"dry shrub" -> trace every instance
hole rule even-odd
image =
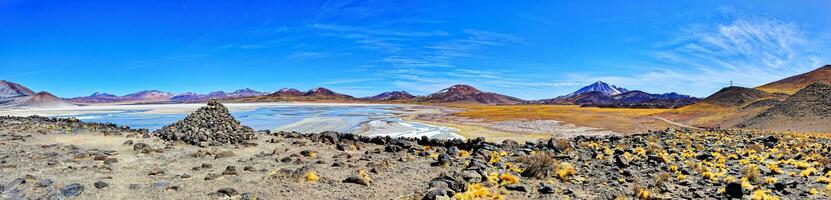
[[[761,176],[761,173],[759,169],[756,165],[750,165],[742,172],[742,176],[755,183],[759,183],[758,182]]]
[[[753,150],[757,152],[757,153],[760,152],[764,152],[765,149],[763,145],[756,143],[749,145],[748,148]]]
[[[531,177],[543,179],[551,176],[555,171],[557,166],[559,166],[559,161],[555,160],[551,154],[542,152],[536,154],[523,156],[517,159],[517,163],[522,163],[526,165],[525,170],[520,174],[524,177]]]
[[[649,190],[648,189],[643,187],[639,184],[635,184],[634,188],[633,189],[635,197],[640,200],[646,200],[651,199],[651,195]]]
[[[664,173],[666,172],[659,174],[655,179],[655,185],[658,186],[659,186],[664,183],[667,183],[671,177],[672,176],[668,173]]]
[[[831,158],[825,157],[820,157],[816,160],[819,164],[820,162],[820,166],[827,167],[825,168],[831,167]]]
[[[556,148],[564,152],[569,152],[573,150],[573,148],[569,140],[570,139],[562,138],[557,138],[559,139],[555,139],[556,144]]]

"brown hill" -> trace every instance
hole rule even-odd
[[[453,103],[476,104],[518,104],[525,103],[525,101],[521,99],[495,93],[481,91],[469,85],[455,85],[424,97],[415,98],[417,102],[434,103]]]
[[[665,118],[688,125],[706,127],[732,127],[756,115],[773,106],[770,99],[774,101],[785,98],[787,96],[776,94],[772,94],[756,89],[733,86],[724,88],[700,101],[694,104],[683,107],[678,109],[674,109],[657,115],[659,117]]]
[[[746,104],[765,97],[772,97],[773,95],[761,90],[751,88],[747,88],[734,86],[724,88],[702,100],[702,102],[707,103],[728,107],[739,106]]]
[[[813,83],[820,83],[831,84],[831,65],[826,65],[813,71],[786,78],[781,80],[770,83],[757,87],[757,89],[765,91],[771,93],[776,93],[793,94],[799,90]]]
[[[311,97],[329,99],[353,99],[354,97],[347,95],[334,92],[333,91],[326,88],[320,87],[309,90],[302,95],[306,97]]]
[[[813,83],[788,98],[756,116],[738,125],[740,127],[748,127],[775,130],[806,131],[827,132],[831,132],[831,85],[819,83]]]
[[[303,92],[293,88],[284,88],[282,89],[281,89],[276,92],[270,94],[267,96],[280,97],[285,97],[302,96],[303,94]]]
[[[16,98],[15,100],[11,102],[6,104],[7,106],[18,107],[48,108],[52,108],[69,107],[75,106],[75,105],[67,102],[62,99],[55,96],[50,93],[46,92],[40,92],[34,95]]]

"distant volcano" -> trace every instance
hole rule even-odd
[[[521,99],[505,95],[494,93],[481,91],[469,85],[455,85],[424,97],[418,97],[417,101],[421,102],[442,103],[465,103],[488,104],[516,104],[525,103],[525,101]]]
[[[572,97],[586,93],[593,92],[597,92],[604,95],[609,96],[620,94],[629,91],[629,90],[609,84],[606,83],[601,81],[598,81],[590,85],[584,87],[574,92],[564,96],[565,97]]]

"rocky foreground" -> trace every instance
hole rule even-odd
[[[40,117],[0,117],[0,197],[7,199],[374,199],[721,199],[730,198],[753,199],[829,199],[831,194],[831,144],[827,135],[804,135],[715,129],[701,130],[664,130],[629,136],[578,137],[519,143],[508,140],[498,143],[484,142],[482,138],[463,141],[420,138],[405,139],[369,137],[331,132],[308,134],[260,131],[242,141],[201,147],[195,141],[163,140],[145,130],[135,130],[108,124],[87,123],[69,119],[52,119]]]

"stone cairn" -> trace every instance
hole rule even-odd
[[[249,127],[241,125],[230,113],[226,107],[219,103],[218,99],[211,99],[204,108],[202,107],[184,119],[156,130],[154,133],[157,137],[167,141],[181,141],[193,145],[197,145],[202,147],[211,146],[220,146],[224,144],[247,144],[247,141],[254,139],[254,130]]]

